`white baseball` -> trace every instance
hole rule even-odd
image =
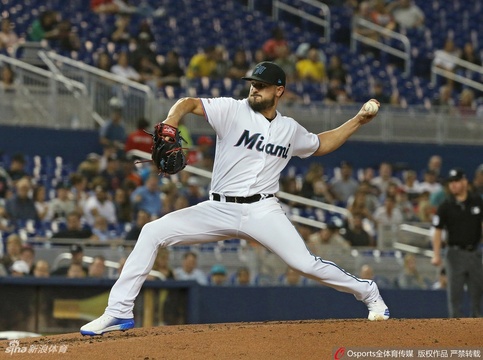
[[[372,101],[369,101],[365,103],[363,109],[372,115],[374,115],[378,113],[379,107],[376,102]]]

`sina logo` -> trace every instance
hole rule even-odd
[[[264,138],[260,133],[256,133],[250,136],[249,130],[245,130],[237,142],[234,146],[238,147],[242,145],[250,150],[254,149],[260,152],[264,152],[269,155],[280,157],[286,159],[290,148],[290,143],[287,147],[270,143],[264,143]]]

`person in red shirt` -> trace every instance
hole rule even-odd
[[[151,154],[152,143],[153,144],[152,136],[148,133],[144,132],[151,124],[143,117],[138,120],[137,125],[137,129],[129,134],[125,144],[125,149],[126,153],[129,151],[134,149],[143,151]]]

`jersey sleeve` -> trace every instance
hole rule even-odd
[[[447,206],[446,208],[445,203],[442,203],[438,208],[436,214],[433,216],[432,221],[432,226],[438,229],[444,229],[446,224],[446,213]]]
[[[225,134],[227,134],[232,124],[237,113],[237,106],[239,106],[239,101],[229,98],[203,98],[201,99],[207,121],[212,127],[215,131],[218,137],[223,138]]]
[[[304,127],[297,123],[296,124],[296,130],[294,136],[294,143],[293,156],[297,156],[301,158],[306,158],[314,154],[319,147],[320,141],[317,135],[308,131]]]

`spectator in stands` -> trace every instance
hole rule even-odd
[[[463,49],[461,55],[461,60],[467,61],[475,65],[480,66],[481,66],[481,58],[477,51],[475,49],[472,43],[473,42],[466,42],[463,47]]]
[[[169,86],[179,87],[181,84],[181,79],[185,73],[183,69],[180,64],[179,53],[173,50],[169,50],[166,54],[164,62],[160,67],[161,71],[160,77],[158,81],[158,87]]]
[[[445,41],[443,49],[436,50],[434,54],[434,65],[442,69],[450,72],[454,72],[457,66],[454,60],[461,56],[461,51],[456,47],[453,38],[449,38]],[[452,80],[448,78],[448,83],[452,85]]]
[[[77,244],[72,244],[70,247],[71,260],[69,265],[61,266],[56,269],[55,268],[51,274],[53,276],[67,276],[72,270],[72,274],[79,275],[80,271],[84,274],[83,278],[87,274],[88,268],[83,265],[83,256],[84,254],[83,247]],[[78,266],[79,268],[73,267],[71,271],[72,264]]]
[[[114,97],[109,100],[110,115],[110,119],[107,120],[100,130],[100,144],[105,147],[108,146],[114,146],[119,152],[124,150],[125,144],[127,137],[122,115],[123,104],[121,100],[116,97]]]
[[[59,21],[57,12],[52,10],[46,10],[40,14],[39,18],[34,21],[28,31],[28,41],[39,42],[45,39],[46,40],[56,39],[59,34],[59,30],[57,27]]]
[[[50,277],[50,265],[46,260],[40,259],[35,262],[33,269],[33,276],[37,278],[46,278]]]
[[[262,49],[264,53],[265,60],[272,61],[276,60],[277,56],[277,48],[283,46],[288,46],[288,42],[285,37],[283,29],[278,26],[272,29],[271,37],[264,42],[262,46]]]
[[[388,10],[386,4],[384,0],[373,0],[373,7],[370,16],[371,20],[376,24],[389,30],[394,31],[397,25],[392,15]]]
[[[310,165],[302,183],[300,194],[301,196],[315,200],[331,204],[334,203],[334,197],[330,190],[330,186],[327,182],[327,176],[324,175],[324,168],[322,164],[314,162]]]
[[[90,239],[97,242],[104,243],[110,242],[110,241],[120,239],[116,231],[110,228],[106,218],[102,216],[98,215],[94,219],[94,223],[92,226],[92,231],[93,235]]]
[[[130,26],[131,24],[131,14],[123,13],[116,15],[116,20],[114,24],[114,28],[111,31],[111,38],[110,36],[111,41],[117,44],[123,46],[121,45],[128,46],[131,40]]]
[[[200,202],[209,199],[201,184],[197,176],[190,176],[186,183],[186,188],[184,192],[183,192],[188,201],[188,205],[191,206],[198,204]]]
[[[440,184],[444,182],[444,180],[441,175],[443,160],[441,156],[439,155],[431,155],[428,160],[427,169],[428,170],[432,171],[436,174],[437,180]]]
[[[442,190],[442,186],[441,183],[437,182],[437,175],[435,171],[429,169],[425,171],[423,179],[419,186],[420,192],[428,191],[431,194],[438,192]]]
[[[373,19],[372,15],[373,11],[373,7],[372,2],[368,1],[361,1],[359,4],[358,11],[354,13],[353,22],[353,26],[357,34],[367,37],[375,41],[380,41],[380,35],[377,31],[373,30],[362,24],[358,24],[360,19],[373,23]],[[378,55],[380,53],[375,48],[362,45],[360,50],[363,52],[371,52]]]
[[[483,197],[483,163],[476,168],[471,186],[473,191]]]
[[[402,212],[396,205],[396,199],[392,196],[387,196],[384,201],[384,204],[378,207],[374,213],[373,217],[378,227],[382,225],[383,226],[389,226],[389,227],[402,225],[404,218]]]
[[[152,88],[157,88],[158,80],[161,75],[161,70],[156,60],[156,55],[153,51],[152,55],[149,51],[151,51],[148,45],[145,45],[145,41],[141,41],[138,45],[136,50],[132,54],[132,60],[133,68],[138,72],[139,76],[138,81],[151,87]]]
[[[68,52],[73,51],[78,51],[81,46],[81,42],[76,32],[73,31],[71,22],[68,20],[61,20],[57,26],[58,34],[56,38],[53,42],[53,47],[60,51],[64,51]]]
[[[30,220],[39,220],[38,214],[33,200],[29,195],[32,188],[31,181],[26,177],[17,181],[15,188],[16,188],[16,194],[11,198],[6,201],[5,208],[6,214],[10,221],[15,222],[19,220],[23,221]]]
[[[12,265],[9,270],[10,270],[10,276],[15,277],[21,277],[28,276],[30,271],[30,269],[28,265],[25,261],[21,260],[16,260]]]
[[[208,285],[207,277],[205,273],[201,269],[197,268],[197,257],[196,253],[192,252],[187,252],[183,255],[182,266],[174,269],[174,273],[175,279],[181,281],[188,280],[192,280],[197,281],[201,285]]]
[[[4,64],[1,68],[0,85],[0,90],[4,93],[16,93],[15,75],[12,69],[8,64]],[[13,109],[11,109],[12,113],[13,116],[14,114]]]
[[[152,270],[160,273],[161,280],[174,279],[174,274],[169,262],[169,250],[166,248],[159,248],[156,257]]]
[[[108,72],[110,72],[112,67],[112,60],[110,56],[107,52],[100,52],[97,56],[96,67],[101,70]]]
[[[5,269],[9,269],[15,261],[21,259],[22,241],[19,235],[15,233],[8,235],[6,242],[6,254],[2,257],[0,262],[4,265]]]
[[[390,104],[391,102],[391,98],[387,91],[386,92],[383,86],[383,85],[380,81],[376,81],[374,84],[373,91],[373,98],[378,99],[378,101],[382,104]]]
[[[300,273],[289,267],[288,266],[285,272],[281,277],[280,280],[280,285],[289,286],[304,286],[304,278]]]
[[[6,17],[1,20],[0,27],[0,50],[5,49],[9,55],[13,55],[13,51],[15,46],[20,42],[18,35],[14,31],[11,22],[9,18]]]
[[[82,210],[89,195],[87,186],[88,182],[87,177],[78,172],[72,172],[69,176],[69,182],[71,185],[71,190],[72,197],[76,204],[77,210],[83,211]]]
[[[96,186],[94,195],[91,195],[86,202],[84,210],[84,217],[87,224],[92,227],[95,222],[95,217],[99,215],[103,217],[107,220],[108,224],[117,224],[116,212],[114,204],[109,198],[109,195],[106,188],[101,185]]]
[[[329,80],[327,92],[324,101],[327,105],[342,104],[342,105],[351,103],[352,101],[345,88],[340,80],[336,78],[333,78]]]
[[[32,246],[28,245],[23,245],[20,254],[20,260],[24,261],[28,266],[29,269],[28,274],[31,274],[35,261],[35,251]]]
[[[353,176],[353,168],[352,164],[346,161],[342,161],[340,165],[340,177],[334,177],[330,182],[330,190],[336,199],[342,206],[346,206],[347,202],[350,197],[354,195],[359,187],[359,183]]]
[[[360,269],[358,278],[365,279],[373,280],[377,283],[379,288],[390,288],[393,286],[392,285],[389,279],[383,276],[379,276],[375,274],[372,266],[368,264],[363,264]]]
[[[347,206],[348,210],[352,212],[351,208],[357,212],[361,210],[368,209],[361,212],[364,215],[369,215],[364,213],[367,211],[372,214],[380,204],[379,200],[375,193],[374,187],[366,180],[362,180],[359,185],[359,187],[354,195],[355,196],[350,196],[347,202]],[[361,204],[354,204],[357,196],[359,197],[358,202]],[[362,194],[357,194],[360,192]]]
[[[36,209],[40,220],[45,220],[48,214],[49,209],[50,205],[50,201],[47,197],[46,189],[44,185],[38,184],[34,186],[33,193],[33,198]]]
[[[213,265],[210,271],[210,285],[216,286],[220,286],[227,285],[227,272],[225,266],[220,264],[217,264]]]
[[[239,267],[236,272],[236,276],[234,280],[234,285],[241,286],[247,286],[252,284],[251,280],[250,271],[247,267]]]
[[[138,150],[150,153],[153,145],[153,140],[151,135],[146,132],[150,126],[150,122],[144,117],[140,117],[137,122],[137,129],[129,134],[126,141],[125,146],[125,151],[126,153],[131,150]]]
[[[476,111],[475,96],[474,91],[468,88],[464,88],[461,93],[459,101],[457,106],[458,110],[460,116],[464,117],[469,116],[474,116],[476,115]]]
[[[360,214],[356,214],[348,220],[349,225],[346,230],[344,237],[353,247],[357,247],[362,246],[364,247],[375,246],[375,241],[373,237],[364,229],[363,222],[364,217]]]
[[[297,61],[296,65],[297,77],[302,80],[313,82],[321,83],[326,81],[325,65],[320,58],[318,49],[315,47],[311,47],[308,51],[306,57]]]
[[[100,255],[98,255],[93,258],[93,262],[89,265],[88,270],[87,276],[90,278],[97,278],[101,279],[106,277],[106,269],[105,260],[104,256]]]
[[[247,60],[246,51],[243,49],[237,49],[234,54],[231,64],[227,72],[227,77],[237,80],[245,76],[249,69],[250,65],[249,61]]]
[[[125,240],[137,240],[142,229],[142,227],[150,221],[151,221],[151,217],[149,213],[147,211],[143,210],[138,210],[136,214],[136,220],[132,227],[131,228],[124,237]]]
[[[92,183],[93,179],[101,172],[100,165],[101,155],[94,153],[89,153],[84,161],[79,164],[77,170],[80,176],[84,177],[86,180],[86,188],[91,188]]]
[[[282,68],[286,74],[287,81],[293,82],[298,78],[297,63],[297,59],[292,53],[288,45],[281,45],[276,48],[276,57],[274,62]],[[289,92],[286,93],[289,94]]]
[[[124,179],[124,174],[122,170],[119,158],[117,154],[113,154],[107,158],[106,167],[100,172],[99,176],[103,178],[105,182],[107,190],[111,193],[120,188],[123,183]]]
[[[316,255],[322,255],[325,247],[329,246],[347,250],[350,249],[350,243],[343,237],[341,233],[341,229],[343,226],[343,221],[336,217],[331,217],[326,223],[326,227],[316,232],[310,236],[308,242],[310,243],[308,246],[313,249],[316,249]]]
[[[432,106],[435,112],[443,114],[452,114],[454,111],[454,107],[455,105],[452,96],[453,87],[447,84],[446,85],[442,85],[439,89],[438,95],[434,98],[432,102]]]
[[[161,193],[160,189],[158,185],[158,176],[155,174],[151,174],[148,178],[143,186],[136,188],[131,195],[131,202],[133,206],[134,211],[136,212],[140,210],[143,210],[149,213],[150,217],[153,219],[160,217],[162,213],[162,208]]]
[[[393,176],[393,168],[391,164],[385,161],[380,163],[379,170],[379,175],[372,179],[371,184],[378,188],[379,194],[383,194],[386,192],[388,184],[391,182],[396,184],[397,186],[401,186],[401,182],[398,177]]]
[[[415,209],[419,221],[426,223],[430,223],[433,215],[434,215],[434,208],[431,204],[430,199],[430,195],[429,191],[423,191],[425,192],[421,192],[416,200]]]
[[[447,287],[447,283],[448,281],[446,271],[444,267],[442,267],[438,274],[438,280],[434,283],[431,286],[431,290],[445,290]]]
[[[423,11],[415,4],[410,0],[395,0],[387,5],[387,12],[391,14],[394,18],[396,23],[399,30],[402,28],[411,29],[415,28],[419,29],[423,28],[425,20],[425,16]]]
[[[217,65],[217,51],[215,46],[209,46],[204,49],[204,51],[196,54],[191,58],[186,71],[186,76],[188,80],[196,79],[203,77],[209,77],[213,74],[216,69]]]
[[[403,271],[399,275],[397,279],[397,286],[402,289],[426,289],[427,286],[423,277],[419,272],[416,261],[416,257],[412,254],[406,254],[404,257],[404,266]]]
[[[72,263],[68,268],[65,276],[68,278],[84,278],[87,276],[87,272],[86,271],[82,266],[82,265],[76,263]]]
[[[217,79],[222,79],[226,77],[227,75],[228,70],[230,66],[230,62],[228,59],[228,53],[224,45],[216,45],[215,48],[215,56],[216,66],[214,70],[209,77]]]
[[[137,81],[141,81],[141,77],[137,70],[129,64],[129,57],[127,51],[123,51],[118,54],[117,61],[111,68],[110,70],[112,73],[128,80]]]
[[[335,54],[330,57],[328,66],[327,67],[327,76],[329,81],[332,79],[338,79],[342,85],[346,84],[347,71],[343,63],[341,57]]]
[[[409,199],[415,205],[421,193],[421,190],[416,171],[410,169],[403,172],[403,182],[400,188],[405,191],[408,197],[408,201]]]
[[[81,220],[81,216],[78,211],[73,211],[68,213],[66,219],[66,228],[55,233],[54,233],[52,237],[58,239],[87,239],[92,237],[92,232],[89,226],[82,226]]]
[[[23,154],[19,153],[17,153],[12,156],[11,160],[10,165],[7,171],[11,180],[15,183],[18,180],[25,177],[29,176],[25,168],[26,166],[26,160]]]
[[[358,189],[353,197],[349,198],[347,208],[353,217],[358,216],[362,217],[365,228],[367,232],[371,235],[375,234],[375,228],[376,226],[373,214],[377,207],[379,203],[377,201],[374,205],[369,197],[375,196],[367,192],[365,185],[361,185],[359,189]],[[372,207],[375,209],[372,211]]]
[[[116,210],[116,215],[118,223],[122,224],[131,223],[133,216],[133,211],[129,192],[123,188],[120,187],[115,190],[114,195],[114,203]]]
[[[50,201],[48,214],[47,219],[51,220],[62,219],[66,219],[67,215],[73,212],[78,208],[75,201],[72,197],[70,191],[70,184],[63,182],[59,182],[56,187],[56,197]]]

